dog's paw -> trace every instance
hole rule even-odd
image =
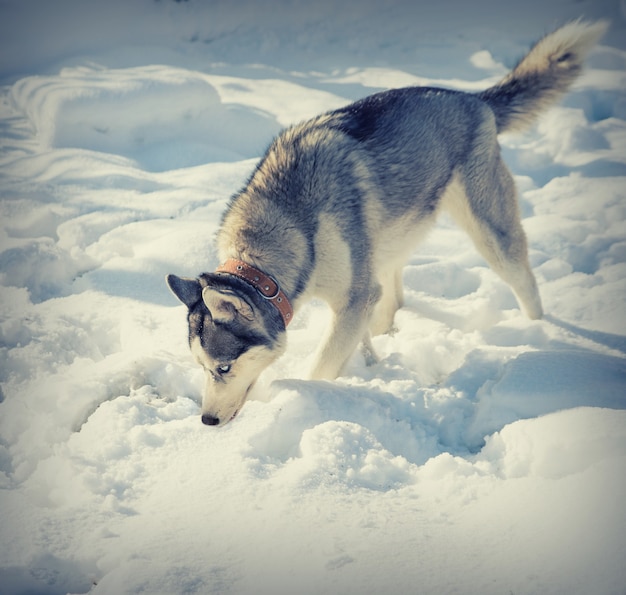
[[[379,358],[373,349],[371,345],[362,344],[361,348],[361,352],[365,360],[366,367],[370,367],[379,363],[380,359]]]

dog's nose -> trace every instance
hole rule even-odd
[[[203,424],[211,426],[214,426],[219,424],[219,419],[210,415],[206,414],[203,414],[201,418]]]

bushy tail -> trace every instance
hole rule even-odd
[[[582,71],[583,63],[588,52],[606,31],[608,23],[604,21],[589,23],[578,20],[569,23],[549,34],[536,43],[529,52],[505,78],[494,86],[480,93],[479,97],[491,107],[495,115],[498,132],[521,130],[531,125],[542,112],[564,94]]]

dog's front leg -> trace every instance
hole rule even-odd
[[[372,341],[372,333],[368,330],[365,334],[363,338],[361,348],[361,352],[365,360],[366,366],[370,367],[380,362],[380,360],[374,348]]]
[[[367,318],[361,314],[352,313],[344,311],[334,315],[330,332],[317,353],[315,364],[310,378],[318,380],[322,379],[331,380],[337,377],[348,359],[354,351],[367,331]]]
[[[373,308],[380,297],[380,288],[376,287],[360,299],[353,297],[340,309],[334,312],[331,327],[316,356],[316,361],[311,374],[311,379],[323,379],[332,380],[338,376],[347,361],[362,340],[370,353],[370,364],[378,360],[372,346],[368,328]]]

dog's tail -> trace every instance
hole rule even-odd
[[[564,94],[582,71],[583,63],[588,52],[606,31],[608,23],[604,21],[589,23],[578,20],[569,23],[544,37],[535,44],[529,52],[505,78],[494,86],[477,95],[490,106],[495,115],[498,132],[519,131],[531,125],[542,112]]]

